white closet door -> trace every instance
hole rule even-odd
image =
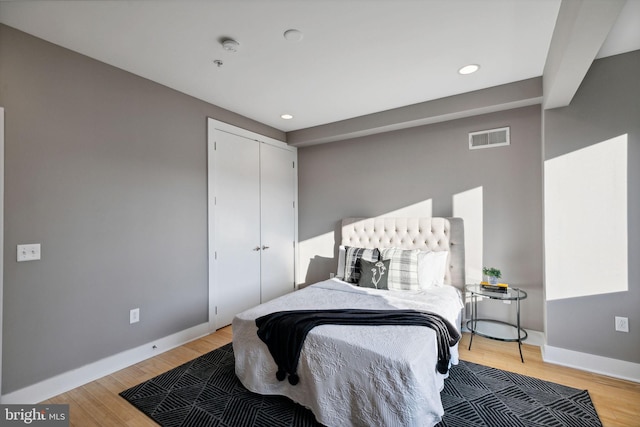
[[[217,314],[216,323],[219,328],[231,323],[235,315],[260,303],[260,253],[260,209],[260,144],[256,141],[215,129],[215,179],[216,191],[215,228],[216,276]]]
[[[294,206],[295,194],[295,172],[294,168],[295,154],[285,149],[262,143],[261,148],[261,213],[262,231],[261,240],[262,244],[261,259],[262,276],[261,299],[263,303],[277,297],[293,291],[295,283],[294,274],[295,246],[295,210]]]

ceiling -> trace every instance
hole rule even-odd
[[[336,0],[100,1],[0,1],[0,22],[286,132],[301,130],[543,75],[562,0]],[[598,56],[606,56],[640,48],[640,0],[628,0]],[[240,44],[236,53],[225,51],[220,42],[225,38],[233,38]],[[481,65],[479,72],[464,76],[457,73],[460,67],[473,63]],[[302,32],[302,41],[288,41],[282,34],[290,28]],[[293,115],[292,120],[283,120],[280,116],[285,113]]]

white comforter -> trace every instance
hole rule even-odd
[[[233,343],[237,376],[246,388],[256,393],[284,395],[310,409],[320,423],[331,427],[354,426],[431,426],[439,422],[444,412],[439,395],[446,376],[436,372],[437,348],[435,333],[432,329],[420,326],[360,326],[322,325],[311,330],[303,346],[297,372],[301,381],[294,386],[276,379],[277,367],[266,346],[257,335],[256,318],[269,313],[282,310],[355,308],[362,309],[413,309],[438,313],[457,326],[462,304],[459,292],[454,287],[448,286],[431,288],[427,291],[385,291],[356,287],[336,279],[330,279],[260,305],[239,314],[233,320]],[[451,351],[451,364],[458,364],[457,344]]]

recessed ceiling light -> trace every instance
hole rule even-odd
[[[458,70],[459,74],[465,75],[474,73],[475,72],[480,68],[480,66],[476,64],[471,64],[463,67]]]
[[[283,114],[282,113],[281,118],[287,120],[293,119],[293,115],[289,114]]]
[[[303,38],[303,33],[300,31],[296,29],[289,29],[283,33],[284,38],[289,41],[296,42],[300,42]]]

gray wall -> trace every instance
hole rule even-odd
[[[299,148],[299,238],[301,242],[327,233],[336,232],[343,217],[367,217],[381,215],[432,198],[433,216],[452,216],[452,195],[482,186],[484,198],[484,264],[501,267],[506,280],[527,290],[530,296],[523,304],[523,326],[536,330],[543,330],[542,282],[543,278],[542,239],[541,110],[539,105],[512,110],[315,146]],[[493,128],[511,125],[511,146],[469,151],[468,146],[468,132]],[[318,257],[311,260],[305,282],[310,283],[327,278],[336,268],[337,260],[334,248],[334,257]],[[507,308],[493,305],[489,309],[507,314]]]
[[[208,321],[206,119],[207,115],[283,141],[284,133],[5,26],[0,25],[0,105],[6,109],[4,322],[3,369],[3,394],[204,322]],[[41,261],[16,263],[16,245],[22,243],[42,243]],[[129,326],[129,309],[141,308],[141,322]]]
[[[545,111],[544,120],[545,124],[544,139],[545,159],[550,159],[609,139],[624,134],[628,134],[628,267],[629,291],[625,292],[549,301],[547,305],[547,342],[552,346],[633,362],[640,363],[640,244],[640,78],[640,50],[603,59],[594,62],[572,102],[568,107]],[[629,318],[630,333],[614,332],[614,316],[625,316]],[[607,241],[600,224],[594,224],[594,244],[599,245]]]

